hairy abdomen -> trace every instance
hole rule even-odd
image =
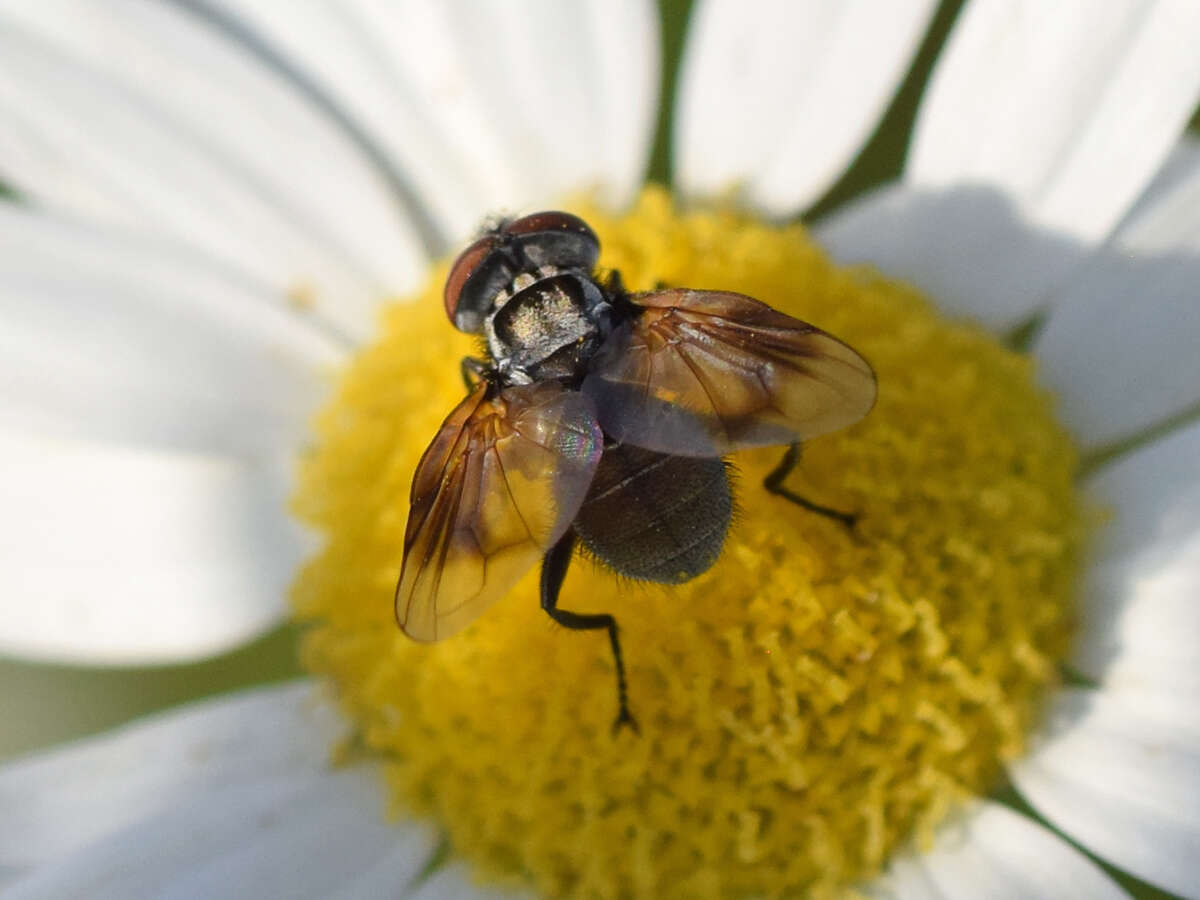
[[[617,572],[631,578],[669,584],[683,583],[706,571],[718,558],[727,533],[732,511],[731,489],[725,463],[721,459],[672,456],[636,447],[619,444],[605,449],[588,494],[575,521],[575,529],[583,543],[598,559]]]

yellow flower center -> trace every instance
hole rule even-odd
[[[1065,650],[1082,530],[1074,448],[1035,383],[1031,362],[971,325],[945,321],[913,290],[867,271],[835,268],[799,226],[777,228],[728,213],[679,214],[664,191],[648,188],[629,214],[580,209],[602,240],[601,268],[618,269],[632,291],[665,284],[743,292],[841,337],[873,363],[880,384],[877,406],[860,425],[808,443],[787,487],[815,502],[859,514],[855,531],[764,491],[761,482],[783,454],[779,447],[736,456],[738,513],[720,560],[707,574],[676,588],[630,583],[577,559],[560,596],[564,609],[613,613],[620,625],[632,707],[642,734],[614,733],[613,661],[605,633],[565,631],[540,611],[536,570],[467,630],[437,645],[413,644],[398,631],[392,613],[413,469],[443,419],[464,394],[458,361],[478,348],[447,323],[440,297],[446,266],[437,267],[420,296],[387,309],[380,339],[357,356],[318,423],[318,446],[303,462],[296,509],[328,539],[293,588],[297,614],[312,625],[303,645],[307,665],[330,678],[361,742],[388,761],[389,784],[400,809],[435,819],[457,853],[491,879],[516,880],[549,897],[718,897],[828,894],[876,872],[900,841],[929,831],[960,798],[989,790],[1003,760],[1016,756]]]

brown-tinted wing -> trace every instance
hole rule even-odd
[[[638,315],[617,329],[596,354],[581,389],[594,401],[601,428],[614,439],[661,452],[695,456],[717,456],[742,448],[790,443],[843,428],[866,416],[876,397],[875,376],[869,364],[850,347],[820,329],[779,312],[752,298],[734,293],[673,289],[631,296]]]
[[[568,529],[586,493],[603,449],[603,439],[590,400],[553,382],[506,388],[491,396],[495,390],[483,383],[448,416],[418,465],[412,486],[403,565],[395,597],[397,622],[407,635],[419,641],[437,641],[462,629],[513,586]]]

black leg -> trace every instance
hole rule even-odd
[[[853,531],[857,519],[857,514],[843,512],[819,505],[796,494],[784,486],[783,482],[800,460],[800,443],[793,443],[788,448],[778,465],[764,479],[764,487],[770,492],[780,496],[810,511],[837,520]]]
[[[571,530],[559,540],[545,556],[541,573],[541,605],[550,617],[562,626],[577,630],[607,629],[615,662],[619,711],[613,727],[614,734],[623,726],[627,726],[636,733],[640,731],[628,707],[626,681],[616,622],[613,616],[608,614],[581,614],[559,609],[557,605],[559,593],[571,559],[576,540],[575,532]]]
[[[476,387],[487,371],[487,364],[482,360],[470,357],[465,357],[461,360],[460,367],[460,373],[467,391],[472,391]]]

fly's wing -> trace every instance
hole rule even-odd
[[[863,418],[874,404],[877,383],[870,365],[850,347],[820,329],[779,312],[752,298],[734,293],[673,289],[631,296],[638,313],[615,331],[595,355],[581,390],[593,400],[602,430],[614,439],[661,452],[689,456],[719,456],[737,449],[791,443],[843,428]]]
[[[403,564],[395,597],[397,622],[407,635],[418,641],[437,641],[462,629],[511,588],[567,530],[581,505],[603,449],[603,438],[589,399],[552,382],[503,389],[496,395],[483,383],[448,416],[418,465],[412,485]]]

